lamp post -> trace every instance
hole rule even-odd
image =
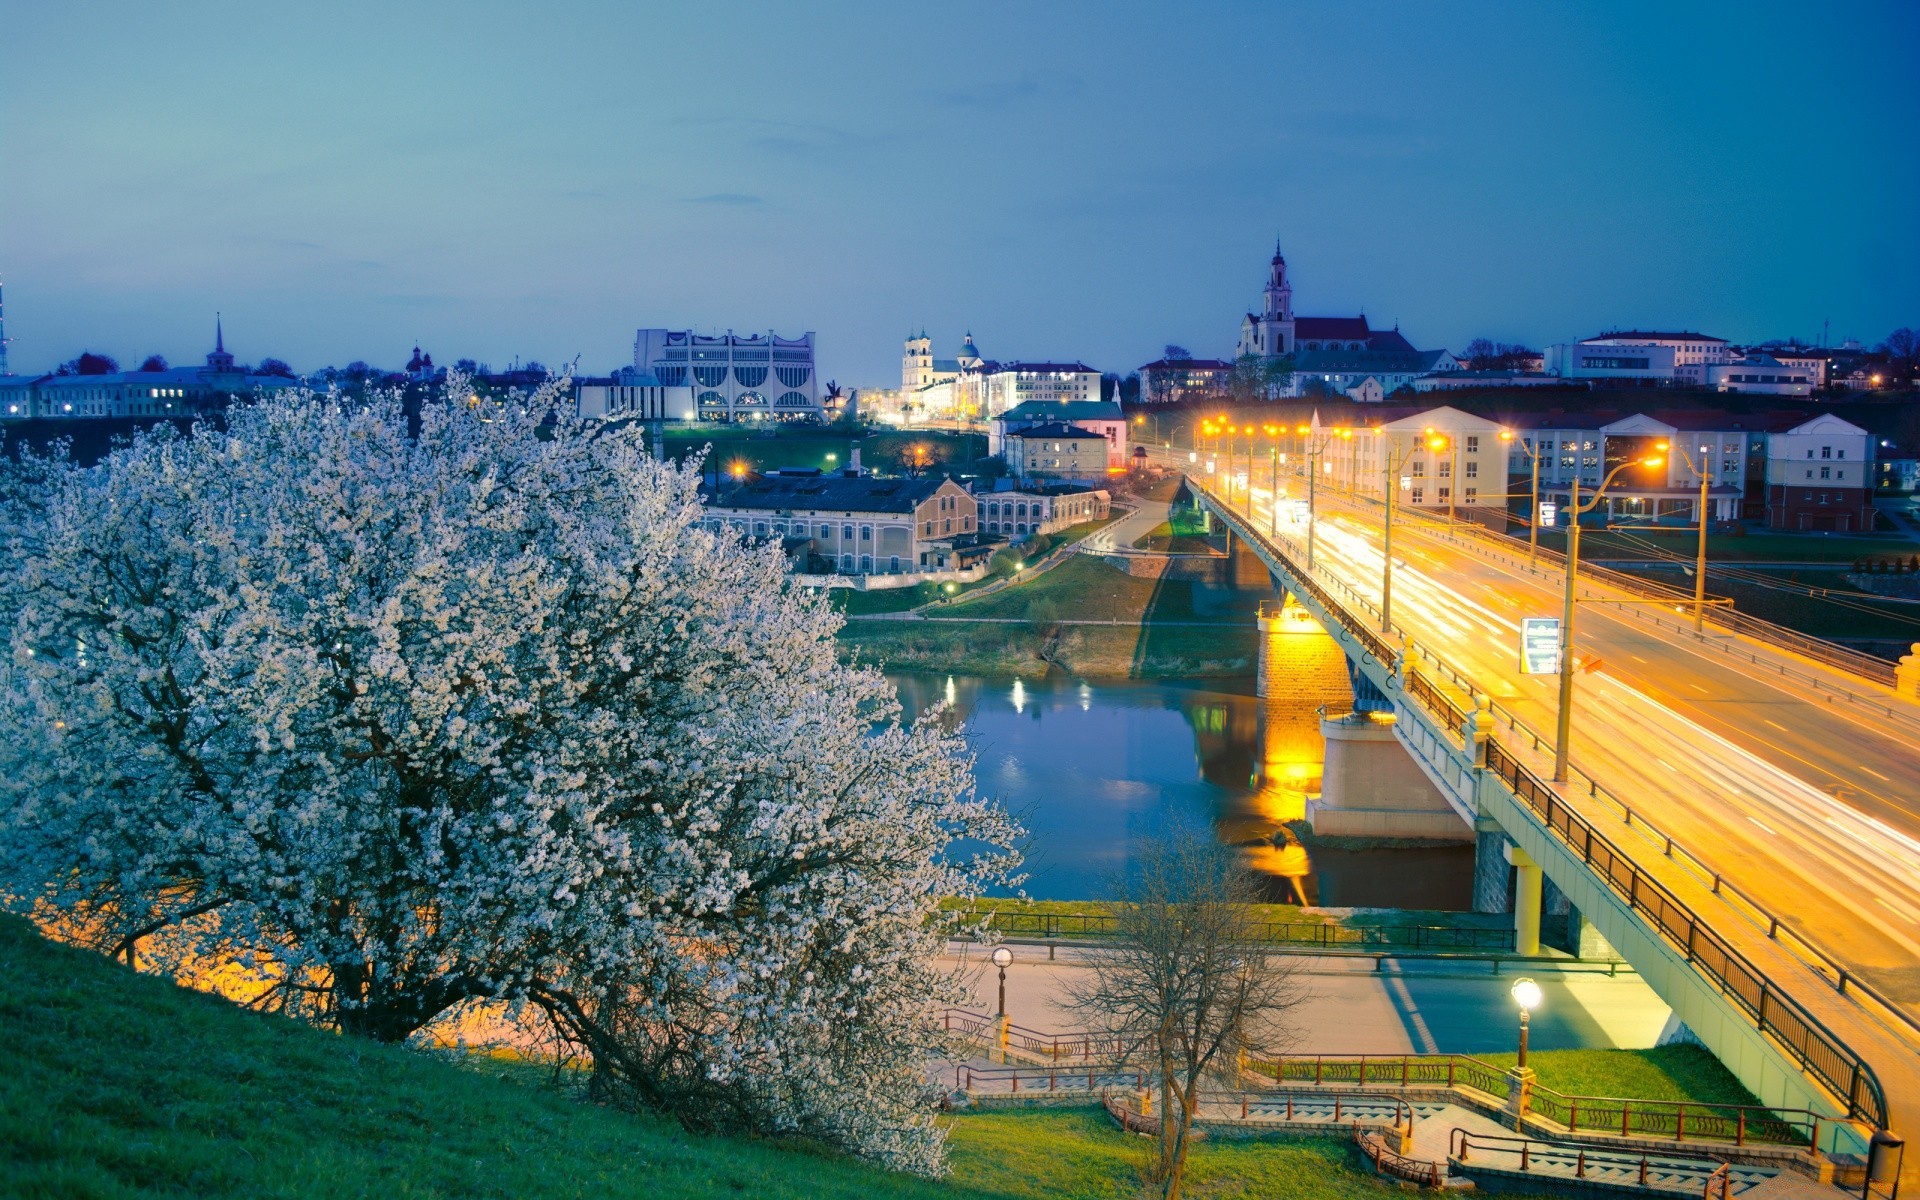
[[[1536,565],[1538,544],[1540,449],[1533,438],[1521,438],[1519,443],[1531,459],[1531,509],[1529,515],[1529,569]],[[1510,430],[1501,430],[1500,437],[1503,442],[1513,443],[1517,436]]]
[[[1436,451],[1447,450],[1450,455],[1447,466],[1445,491],[1447,500],[1447,515],[1449,527],[1455,523],[1455,495],[1458,484],[1458,438],[1434,433],[1428,429],[1428,446]]]
[[[1569,531],[1559,666],[1559,697],[1553,778],[1555,782],[1567,782],[1568,772],[1573,692],[1574,622],[1581,515],[1598,506],[1612,482],[1624,471],[1635,466],[1652,467],[1660,465],[1664,459],[1656,456],[1622,463],[1605,476],[1591,498],[1583,505],[1580,500],[1580,472],[1577,463],[1572,478],[1569,509]]]
[[[992,951],[991,960],[998,970],[998,1001],[995,1033],[996,1041],[1000,1050],[1001,1061],[1005,1062],[1005,1054],[1009,1039],[1009,1025],[1006,1007],[1006,970],[1013,960],[1012,952],[1006,946],[999,946]]]
[[[1516,1067],[1522,1070],[1527,1068],[1530,1011],[1541,1004],[1542,992],[1538,984],[1530,978],[1524,977],[1516,980],[1509,992],[1519,1009],[1519,1028],[1518,1051]]]
[[[1699,493],[1696,514],[1699,525],[1695,571],[1694,630],[1697,634],[1703,632],[1704,622],[1708,518],[1707,511],[1711,478],[1708,469],[1710,465],[1710,447],[1699,446],[1701,457],[1697,464],[1690,453],[1682,446],[1671,447],[1681,458],[1683,462],[1699,478]],[[1663,451],[1670,449],[1668,443],[1662,442],[1658,446]]]
[[[1282,427],[1269,423],[1263,427],[1270,441],[1270,536],[1277,536],[1277,521],[1279,496],[1278,475],[1281,458],[1279,439],[1283,431]]]
[[[1418,441],[1395,461],[1393,442],[1384,442],[1383,462],[1384,466],[1383,479],[1384,501],[1383,572],[1381,612],[1381,633],[1391,633],[1391,599],[1392,565],[1391,538],[1394,508],[1397,493],[1396,478],[1400,469],[1423,447]],[[1390,436],[1382,431],[1381,438]]]

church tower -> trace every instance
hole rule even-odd
[[[923,329],[918,336],[906,339],[903,359],[902,390],[910,393],[932,381],[932,344],[930,338]]]
[[[1265,315],[1268,321],[1292,322],[1291,299],[1291,287],[1287,280],[1286,261],[1277,240],[1270,266],[1269,280],[1266,289]]]
[[[223,330],[220,315],[216,314],[216,348],[206,356],[207,371],[213,373],[230,373],[234,371],[235,363],[234,356],[224,350]]]
[[[1292,289],[1287,277],[1287,265],[1277,239],[1275,250],[1271,260],[1262,313],[1246,313],[1237,353],[1241,356],[1252,355],[1263,358],[1273,358],[1292,354],[1295,348],[1295,322],[1291,305]]]

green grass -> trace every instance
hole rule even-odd
[[[989,1112],[959,1116],[952,1127],[952,1179],[931,1182],[886,1173],[801,1143],[690,1135],[667,1121],[592,1107],[525,1064],[464,1055],[459,1059],[353,1041],[132,973],[93,954],[44,942],[17,918],[0,919],[0,1112],[0,1195],[30,1197],[477,1197],[696,1200],[713,1197],[981,1200],[1028,1197],[1131,1197],[1139,1194],[1150,1144],[1117,1130],[1095,1109]],[[1383,1199],[1391,1190],[1358,1171],[1355,1152],[1339,1141],[1202,1144],[1193,1152],[1193,1197],[1280,1197],[1286,1200]]]
[[[1537,1072],[1539,1084],[1568,1095],[1748,1105],[1757,1104],[1755,1097],[1706,1049],[1693,1045],[1675,1045],[1636,1050],[1598,1049],[1530,1051],[1528,1065]],[[1474,1056],[1503,1069],[1515,1064],[1514,1054],[1490,1054]]]

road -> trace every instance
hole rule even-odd
[[[1572,762],[1846,966],[1912,1012],[1920,1012],[1920,705],[1792,655],[1743,642],[1763,663],[1742,662],[1691,636],[1655,628],[1623,606],[1583,602],[1578,613],[1576,655],[1598,667],[1577,677]],[[1555,727],[1557,678],[1518,674],[1518,619],[1560,615],[1563,574],[1527,568],[1525,550],[1498,552],[1421,534],[1410,521],[1395,526],[1392,618],[1406,636],[1441,657],[1522,721],[1547,734]],[[1920,1102],[1920,1056],[1909,1033],[1833,991],[1813,970],[1755,931],[1746,912],[1717,897],[1622,826],[1614,813],[1569,788],[1562,794],[1655,873],[1724,933],[1742,933],[1742,950],[1873,1063],[1897,1110]],[[1315,528],[1319,571],[1378,606],[1382,571],[1380,509],[1322,493]],[[1256,527],[1267,528],[1273,497],[1256,485],[1252,503]],[[1523,738],[1518,750],[1546,778],[1551,751],[1533,752]],[[1851,690],[1863,703],[1832,699]]]
[[[1377,973],[1366,960],[1302,957],[1295,960],[1305,998],[1287,1022],[1300,1036],[1295,1053],[1356,1054],[1454,1053],[1481,1054],[1513,1051],[1517,1037],[1510,988],[1522,969],[1510,966],[1497,977],[1482,963],[1427,963],[1409,960]],[[1540,983],[1545,999],[1533,1018],[1529,1044],[1535,1049],[1642,1048],[1658,1044],[1672,1013],[1637,975],[1528,965],[1524,972]],[[1007,1010],[1013,1023],[1049,1033],[1084,1029],[1088,1022],[1071,1011],[1067,997],[1070,978],[1083,972],[1069,947],[1060,949],[1061,959],[1049,962],[1040,947],[1014,945],[1015,960],[1007,972]],[[997,1009],[997,975],[976,947],[970,956],[958,946],[940,964],[959,971],[973,992],[972,1010],[991,1013]]]

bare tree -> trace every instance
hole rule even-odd
[[[1209,1073],[1237,1073],[1242,1054],[1282,1052],[1292,1039],[1287,1015],[1306,996],[1287,960],[1274,954],[1257,936],[1255,883],[1233,853],[1202,830],[1182,826],[1137,850],[1132,874],[1115,882],[1115,929],[1111,945],[1090,952],[1088,973],[1068,984],[1070,1006],[1091,1026],[1117,1038],[1133,1058],[1152,1069],[1159,1094],[1160,1130],[1156,1178],[1163,1200],[1179,1197],[1193,1123]]]
[[[1910,377],[1914,374],[1916,363],[1920,363],[1920,335],[1910,328],[1901,327],[1889,334],[1883,347],[1893,365],[1897,367],[1903,375]]]

